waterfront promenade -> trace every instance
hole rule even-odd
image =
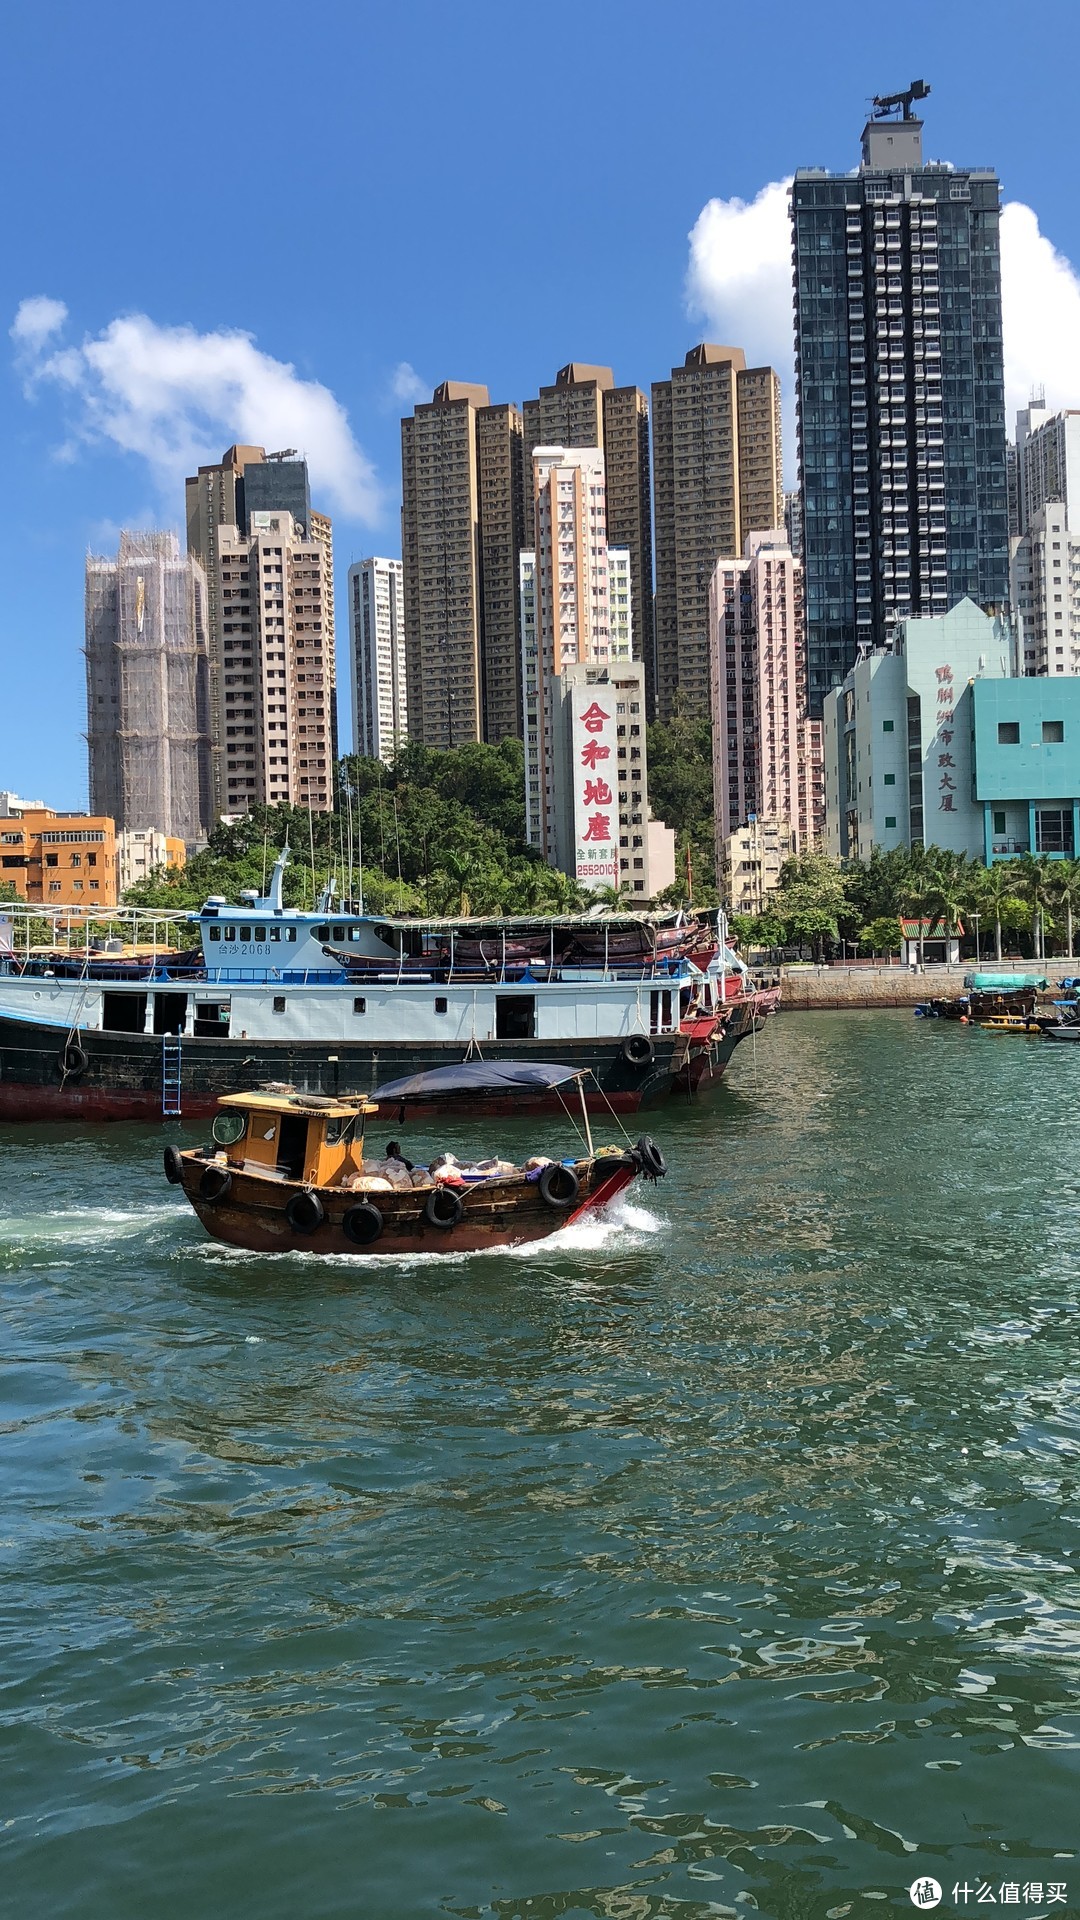
[[[1051,985],[1041,998],[1052,1002],[1061,979],[1080,975],[1080,958],[1071,960],[1058,958],[1042,963],[1026,960],[984,958],[978,965],[970,960],[956,966],[930,965],[918,970],[898,965],[853,964],[848,966],[785,966],[780,969],[782,986],[781,1009],[788,1012],[839,1009],[863,1009],[911,1006],[932,998],[956,996],[962,992],[964,977],[972,971],[1025,973],[1034,978],[1046,978]]]

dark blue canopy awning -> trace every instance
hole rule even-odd
[[[550,1089],[581,1077],[582,1070],[550,1063],[494,1062],[473,1060],[404,1077],[379,1086],[369,1097],[376,1101],[404,1100],[467,1092],[490,1093],[514,1088],[527,1089]]]

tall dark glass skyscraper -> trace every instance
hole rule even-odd
[[[1001,607],[1008,598],[1008,524],[999,245],[999,181],[994,173],[922,161],[922,122],[910,116],[871,120],[863,134],[862,165],[850,175],[803,168],[795,174],[792,193],[797,383],[809,702],[811,714],[820,715],[824,693],[843,678],[862,644],[880,644],[897,618],[944,613],[965,594],[985,607]]]

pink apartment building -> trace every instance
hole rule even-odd
[[[796,851],[811,846],[823,827],[820,724],[806,721],[802,563],[793,554],[784,528],[749,533],[742,559],[722,557],[716,563],[709,590],[710,678],[713,737],[714,801],[718,853],[733,832],[753,817],[784,823],[790,828]]]

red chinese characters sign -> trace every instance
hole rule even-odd
[[[952,665],[943,665],[935,669],[937,686],[936,721],[939,751],[937,755],[938,811],[952,814],[957,811],[955,797],[957,789],[952,774],[955,770],[955,762],[950,750],[954,739],[953,726],[955,707],[954,678]]]
[[[573,793],[576,879],[585,886],[617,885],[619,877],[619,863],[617,733],[613,692],[607,687],[575,687],[572,693],[572,729]]]

